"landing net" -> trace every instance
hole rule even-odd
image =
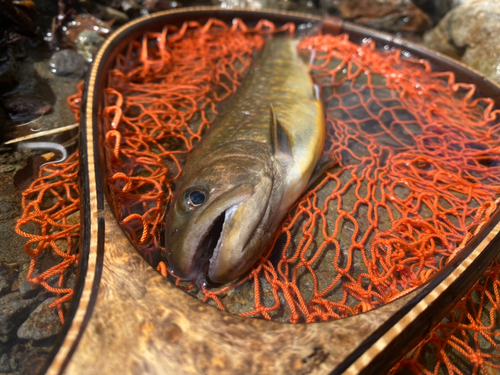
[[[102,114],[109,188],[112,207],[126,233],[144,257],[175,284],[206,302],[233,313],[291,323],[324,321],[350,316],[385,304],[422,285],[453,258],[491,217],[496,210],[500,191],[500,146],[498,113],[491,99],[475,97],[475,85],[456,83],[452,72],[434,72],[428,62],[401,55],[399,50],[377,50],[372,42],[359,45],[350,42],[347,35],[310,37],[303,40],[298,48],[316,51],[311,75],[322,88],[328,135],[326,150],[335,154],[338,162],[313,189],[306,193],[293,208],[280,229],[281,235],[273,252],[267,254],[245,278],[225,287],[197,289],[169,275],[163,259],[162,225],[165,211],[187,155],[214,119],[219,107],[238,88],[255,54],[263,45],[268,34],[294,31],[291,24],[279,29],[266,20],[251,29],[237,19],[231,27],[215,19],[204,25],[194,22],[185,23],[180,29],[168,26],[158,33],[147,33],[118,56],[109,74]],[[464,326],[461,319],[459,328],[448,330],[438,327],[427,341],[447,352],[462,332],[477,332],[478,326]],[[36,209],[34,190],[25,193],[23,224],[31,220],[29,211],[50,219],[51,209]],[[48,232],[31,240],[41,251],[54,245],[53,237]],[[419,350],[400,367],[418,369]],[[467,312],[469,321],[481,321],[482,311]],[[469,343],[469,361],[476,361],[478,348]],[[492,266],[490,281],[496,285],[499,278],[498,267]],[[72,296],[58,289],[57,306]],[[436,365],[449,367],[446,355],[441,354]],[[494,336],[491,325],[480,331]],[[476,291],[486,297],[486,289],[477,286]],[[35,263],[38,253],[29,250]],[[69,100],[76,108],[78,97]],[[464,315],[467,305],[458,305]],[[493,303],[492,314],[499,306]],[[63,276],[63,265],[57,271]]]

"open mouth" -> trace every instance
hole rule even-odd
[[[233,218],[235,213],[239,206],[240,205],[234,205],[221,213],[214,221],[206,236],[200,241],[200,246],[198,252],[198,262],[197,260],[198,277],[196,283],[199,287],[206,282],[212,285],[217,285],[220,284],[209,279],[210,267],[213,267],[216,259],[219,255],[222,240],[229,229],[229,224]]]
[[[214,254],[216,248],[219,243],[222,233],[226,216],[227,209],[221,213],[215,220],[212,226],[209,230],[205,237],[200,241],[200,246],[198,250],[198,256],[196,261],[198,270],[198,277],[196,281],[197,286],[200,287],[205,281],[210,282],[207,280],[207,276],[210,264],[210,261]]]

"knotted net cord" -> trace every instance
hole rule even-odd
[[[266,34],[293,29],[289,24],[280,30],[266,20],[251,29],[238,20],[230,27],[217,20],[210,20],[206,25],[188,21],[179,29],[168,25],[160,33],[147,33],[116,58],[114,69],[110,70],[102,114],[111,204],[122,226],[144,257],[178,285],[206,301],[230,312],[294,323],[325,321],[364,312],[394,300],[423,284],[448,262],[492,216],[497,208],[499,188],[499,145],[497,111],[492,100],[475,96],[475,85],[456,83],[452,72],[434,72],[429,62],[402,55],[400,50],[377,50],[371,41],[360,46],[349,41],[347,35],[336,36],[322,35],[304,39],[298,48],[315,52],[311,74],[322,89],[328,135],[325,151],[337,156],[338,164],[296,204],[281,227],[281,237],[274,252],[260,261],[248,276],[222,288],[204,288],[200,291],[168,274],[165,264],[159,260],[163,216],[186,156],[215,118],[219,104],[235,92],[251,62],[253,54],[263,46]],[[478,328],[468,326],[442,334],[442,349],[456,348],[457,333]],[[421,347],[403,365],[420,371],[416,361]],[[436,365],[453,368],[447,356],[440,356]],[[467,357],[473,362],[482,357],[475,354]],[[45,236],[33,240],[48,243]],[[436,342],[436,334],[425,345]],[[248,300],[241,299],[241,294],[250,295]],[[53,303],[60,306],[61,297]],[[498,281],[498,272],[491,278]]]

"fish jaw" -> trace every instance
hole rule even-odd
[[[207,272],[207,267],[211,256],[210,252],[211,248],[215,247],[216,243],[212,243],[217,234],[211,233],[224,217],[226,211],[232,207],[238,205],[252,194],[253,188],[248,185],[243,185],[232,189],[209,204],[203,211],[194,213],[183,213],[182,210],[174,209],[170,211],[167,220],[165,239],[166,237],[167,260],[170,271],[176,276],[188,281],[194,281],[199,280],[201,274]]]
[[[225,211],[225,218],[220,236],[211,258],[208,270],[208,278],[211,283],[224,284],[232,281],[244,275],[255,263],[266,249],[267,242],[270,238],[269,221],[269,215],[272,181],[264,178],[256,188],[251,198]]]
[[[254,186],[246,184],[232,189],[217,198],[195,217],[191,217],[186,221],[172,210],[167,222],[166,237],[168,265],[173,274],[184,280],[197,282],[199,284],[206,280],[213,284],[220,284],[232,281],[241,276],[251,268],[262,254],[266,247],[261,245],[261,235],[268,223],[266,215],[269,209],[269,202],[272,190],[272,181],[270,177],[261,175],[258,182]]]

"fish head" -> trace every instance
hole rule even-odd
[[[259,258],[265,249],[261,235],[268,225],[266,215],[273,186],[272,173],[266,166],[260,166],[248,158],[233,157],[189,171],[182,177],[174,196],[172,205],[167,215],[165,235],[168,265],[173,274],[184,280],[194,281],[199,284],[207,281],[213,284],[222,284],[235,280],[248,271]]]

